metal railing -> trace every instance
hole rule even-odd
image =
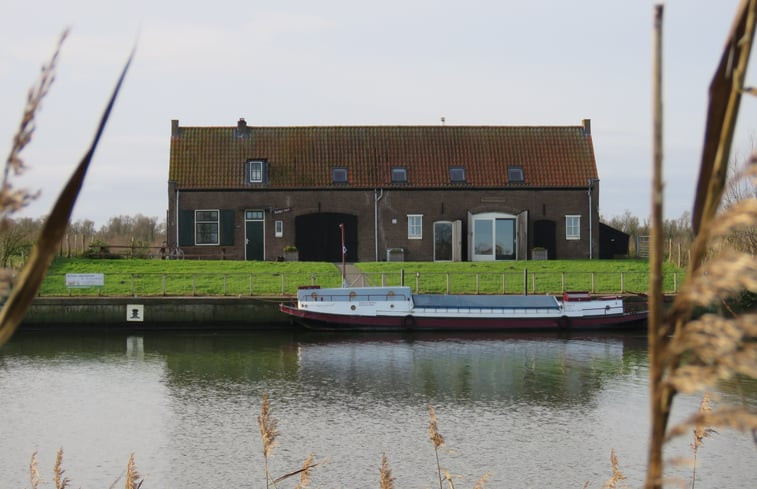
[[[647,293],[648,274],[643,272],[532,272],[525,270],[494,273],[451,272],[447,273],[418,273],[392,272],[347,274],[347,283],[354,287],[367,286],[409,286],[416,293],[463,294],[533,294],[561,293],[565,291],[586,291],[597,294],[624,293]],[[65,274],[53,274],[46,277],[38,294],[43,297],[58,296],[270,296],[295,295],[299,286],[340,287],[343,278],[337,273],[316,274],[296,273],[106,273],[102,287],[79,288],[65,288]],[[678,272],[664,275],[663,290],[667,293],[677,293],[680,281]]]

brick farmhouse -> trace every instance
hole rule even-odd
[[[524,260],[546,256],[550,259],[597,258],[599,249],[599,182],[589,119],[576,126],[396,126],[252,127],[241,118],[236,125],[225,127],[184,127],[173,119],[171,133],[167,223],[168,246],[180,248],[187,257],[245,260],[276,260],[286,256],[285,251],[295,246],[301,261],[341,261],[344,250],[348,261],[451,261]]]

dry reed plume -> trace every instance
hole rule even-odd
[[[394,479],[392,476],[391,471],[389,467],[388,461],[385,452],[382,456],[382,460],[380,470],[380,489],[394,489]]]
[[[672,401],[678,393],[692,393],[708,389],[718,381],[744,375],[757,378],[757,313],[736,313],[722,304],[744,291],[757,292],[757,260],[754,255],[731,249],[727,244],[729,234],[744,228],[757,228],[757,198],[747,198],[725,210],[722,201],[730,151],[757,19],[757,0],[743,0],[738,8],[735,20],[710,88],[710,102],[692,224],[696,233],[685,283],[667,314],[663,314],[661,286],[662,228],[662,108],[661,99],[662,5],[656,7],[655,25],[654,138],[652,240],[650,259],[650,314],[648,335],[650,362],[651,432],[646,482],[646,489],[661,489],[663,484],[663,446],[666,440],[702,426],[725,426],[745,430],[757,428],[757,412],[747,406],[721,407],[711,412],[705,409],[678,426],[669,428]],[[702,308],[711,309],[709,313],[697,316],[695,312]],[[747,174],[755,175],[754,156]]]
[[[444,445],[445,441],[444,438],[438,430],[437,420],[435,410],[433,406],[429,403],[429,437],[433,445],[436,459],[438,477],[440,489],[442,488],[442,476],[439,455],[439,448]]]
[[[707,438],[716,433],[716,431],[698,422],[693,429],[693,440],[690,446],[691,446],[693,453],[693,464],[691,485],[691,489],[694,489],[695,485],[696,477],[697,458],[699,448],[703,446],[705,437]],[[699,413],[705,415],[711,413],[710,395],[706,392],[700,403]]]
[[[65,30],[60,36],[54,52],[49,61],[43,65],[38,79],[29,90],[23,113],[9,153],[6,159],[2,182],[0,186],[0,232],[7,231],[9,218],[27,205],[38,196],[39,192],[32,192],[26,189],[13,189],[12,178],[21,174],[28,168],[22,157],[23,150],[31,142],[35,127],[35,117],[41,107],[42,101],[48,93],[55,78],[56,67],[62,46],[69,32]],[[9,269],[0,269],[0,298],[5,299],[10,293],[13,286],[14,272]],[[3,343],[1,330],[0,332],[0,347]]]
[[[67,228],[73,208],[93,157],[110,115],[134,54],[134,49],[126,62],[101,117],[92,141],[70,177],[65,183],[41,229],[27,261],[13,287],[0,287],[9,293],[0,310],[0,346],[4,345],[11,337],[22,320],[38,291]],[[48,92],[54,77],[54,71],[61,45],[67,34],[67,30],[61,37],[56,50],[50,62],[44,66],[40,80],[29,93],[25,110],[10,153],[6,161],[3,183],[0,189],[0,227],[8,216],[28,203],[34,196],[28,192],[12,190],[9,177],[11,173],[16,174],[24,169],[25,163],[20,155],[22,151],[30,142],[34,129],[35,114],[39,109],[42,99]],[[8,277],[7,273],[2,276]]]
[[[270,401],[267,394],[263,394],[260,414],[257,418],[258,425],[263,447],[264,465],[267,489],[271,484],[275,489],[278,483],[295,476],[300,475],[300,480],[294,489],[303,489],[309,485],[310,481],[310,471],[314,468],[322,464],[324,462],[313,462],[314,456],[311,452],[308,456],[300,469],[285,474],[274,479],[271,474],[270,469],[269,460],[273,453],[273,450],[276,445],[276,440],[279,434],[277,430],[278,420],[271,415],[271,408]]]
[[[608,479],[602,487],[602,489],[615,489],[621,487],[625,488],[629,486],[624,482],[626,480],[626,476],[620,471],[619,466],[618,459],[614,449],[612,449],[610,458],[612,469],[612,475],[610,479]]]
[[[141,477],[136,468],[134,457],[134,452],[130,456],[129,461],[127,467],[125,485],[125,489],[140,489],[144,480],[140,480]]]
[[[32,489],[37,489],[42,481],[39,471],[38,467],[38,463],[37,452],[34,452],[32,455],[29,467],[30,475],[30,483]]]
[[[269,481],[271,481],[269,466],[269,459],[276,444],[276,439],[279,433],[276,429],[277,424],[277,420],[270,415],[270,403],[267,394],[263,394],[260,416],[257,417],[258,424],[263,446],[263,451],[265,467],[266,487],[269,487]]]
[[[429,404],[429,427],[428,434],[434,448],[437,468],[437,472],[440,489],[443,489],[443,482],[447,482],[449,489],[454,489],[453,475],[447,470],[442,468],[440,464],[439,453],[439,448],[445,444],[445,440],[442,434],[439,432],[436,412],[433,405]],[[474,484],[474,489],[482,489],[489,478],[490,474],[486,473]]]
[[[53,470],[53,481],[54,489],[65,489],[70,487],[71,482],[69,478],[64,476],[65,471],[63,468],[63,450],[61,447],[57,452]],[[127,464],[125,484],[124,489],[140,489],[144,481],[137,471],[133,453],[132,453]],[[29,467],[31,489],[38,489],[46,482],[41,478],[38,466],[38,461],[37,452],[33,452]],[[114,489],[122,476],[119,476],[109,488]]]
[[[66,472],[62,469],[63,450],[64,449],[60,448],[57,453],[54,468],[54,483],[55,489],[64,489],[69,486],[70,480],[62,475]]]

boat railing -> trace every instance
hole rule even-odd
[[[358,293],[352,290],[349,294],[341,293],[332,293],[324,292],[323,289],[315,289],[299,295],[299,300],[305,302],[378,302],[401,301],[407,301],[411,299],[407,294],[392,291],[380,293]]]

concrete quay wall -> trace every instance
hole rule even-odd
[[[24,330],[55,328],[98,329],[106,328],[139,329],[204,329],[223,328],[246,329],[263,329],[286,327],[290,324],[289,318],[280,312],[278,307],[283,298],[239,297],[63,297],[59,298],[38,298],[34,300],[21,325]]]

